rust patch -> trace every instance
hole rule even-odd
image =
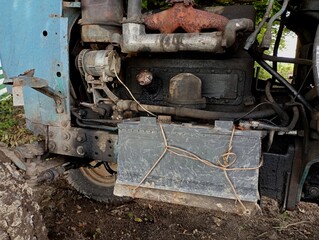
[[[154,30],[158,30],[162,33],[172,33],[181,26],[184,30],[189,33],[199,33],[203,29],[216,29],[219,31],[224,31],[225,27],[229,20],[229,19],[223,16],[205,11],[201,10],[195,9],[190,5],[185,7],[184,3],[176,3],[173,7],[169,9],[156,14],[151,15],[144,18],[144,21],[148,29]]]

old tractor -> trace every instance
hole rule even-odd
[[[152,7],[152,1],[130,0],[83,0],[79,1],[51,0],[1,1],[0,28],[0,56],[7,84],[11,86],[15,104],[24,106],[27,126],[34,134],[43,136],[44,140],[37,150],[20,151],[21,157],[30,152],[37,157],[34,164],[41,164],[40,156],[66,156],[62,165],[44,170],[37,175],[37,182],[51,180],[66,172],[69,182],[83,194],[99,201],[110,202],[131,198],[140,198],[241,213],[250,213],[258,208],[261,196],[267,196],[277,200],[284,209],[293,210],[300,200],[315,201],[319,200],[319,57],[319,2],[314,0],[268,1],[263,16],[256,18],[256,11],[249,1],[238,1],[235,5],[219,6],[212,1],[170,0],[163,8],[142,10],[145,3]],[[298,38],[295,58],[278,57],[278,48],[285,28],[294,32]],[[290,77],[279,74],[279,62],[294,64],[294,69]],[[268,79],[261,79],[260,68],[270,73]]]

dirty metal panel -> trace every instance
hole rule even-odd
[[[48,147],[50,152],[62,155],[78,157],[79,158],[85,158],[89,159],[102,160],[110,162],[116,162],[116,158],[114,150],[114,146],[117,141],[117,135],[108,133],[104,131],[91,130],[87,129],[69,127],[63,128],[50,126],[48,135],[49,135]]]
[[[234,200],[230,199],[226,199],[215,197],[210,197],[202,195],[193,194],[187,193],[156,189],[152,188],[142,187],[134,194],[135,198],[139,198],[171,203],[182,205],[197,207],[214,210],[225,212],[229,212],[239,214],[244,214],[253,215],[261,211],[258,203],[243,201],[243,203],[245,205],[246,211],[238,205],[240,204],[234,204]],[[134,189],[131,185],[127,185],[117,184],[115,187],[115,191],[121,193],[126,196],[132,196]]]
[[[0,51],[4,69],[8,77],[13,77],[23,73],[28,70],[35,69],[35,77],[39,77],[48,81],[51,88],[61,92],[62,95],[66,96],[66,102],[67,110],[62,114],[56,114],[54,100],[47,97],[39,93],[28,87],[23,87],[26,118],[31,122],[42,123],[46,125],[60,125],[62,121],[70,121],[69,106],[69,73],[68,50],[68,19],[62,16],[62,0],[47,0],[39,1],[35,0],[25,1],[20,1],[16,0],[10,1],[0,0],[1,7],[0,24],[0,32],[5,33],[0,35]]]
[[[230,199],[236,199],[229,183],[225,176],[224,171],[204,165],[203,163],[172,154],[167,152],[158,165],[142,185],[145,188],[155,189]],[[125,123],[119,125],[119,139],[117,148],[118,156],[118,176],[116,184],[121,186],[126,185],[136,187],[164,150],[164,143],[159,126],[153,119],[148,118],[144,118],[138,123]],[[232,124],[224,125],[218,122],[214,128],[210,127],[186,125],[168,124],[164,124],[163,127],[169,145],[179,147],[195,154],[216,164],[223,154],[227,151],[229,144],[232,131],[231,128]],[[255,168],[260,165],[261,153],[261,143],[262,133],[255,131],[240,131],[236,130],[233,141],[233,151],[236,155],[237,159],[232,168]],[[258,187],[258,170],[251,170],[249,171],[231,171],[227,173],[242,201],[256,202],[259,198]],[[124,192],[115,191],[115,194],[119,195],[128,194]]]
[[[191,73],[198,77],[202,80],[202,95],[206,98],[209,109],[213,107],[220,107],[223,109],[229,107],[236,111],[241,111],[240,108],[244,103],[244,96],[252,96],[250,88],[244,87],[250,85],[251,79],[253,78],[252,73],[253,63],[252,58],[240,58],[242,59],[233,58],[225,60],[216,60],[212,59],[208,60],[188,59],[133,59],[128,61],[127,76],[126,82],[133,93],[142,103],[149,104],[162,104],[168,97],[168,92],[170,79],[180,73]],[[139,72],[146,69],[151,72],[153,76],[154,85],[159,89],[153,94],[149,94],[144,87],[139,85],[135,79]]]

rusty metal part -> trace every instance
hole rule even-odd
[[[137,74],[136,79],[137,83],[141,86],[147,86],[151,84],[153,80],[153,76],[152,72],[149,72],[151,71],[144,69],[146,70],[142,70]]]
[[[114,174],[110,174],[105,168],[103,164],[97,167],[91,168],[84,167],[80,168],[80,170],[85,177],[90,181],[97,185],[103,186],[106,187],[111,187],[113,186],[116,179],[116,175]],[[109,163],[110,168],[114,171],[118,170],[117,169],[117,164],[115,163]],[[93,165],[98,163],[99,162],[95,161],[91,163],[93,164]]]
[[[8,79],[5,84],[12,84],[16,86],[28,86],[41,93],[51,98],[55,101],[56,106],[56,110],[58,114],[64,113],[64,112],[66,108],[66,97],[63,95],[58,91],[48,86],[48,81],[43,79],[31,76],[25,75],[21,76],[20,76]]]
[[[205,11],[195,9],[191,6],[185,6],[184,3],[176,3],[173,7],[169,9],[156,14],[151,15],[144,18],[144,21],[148,29],[154,30],[158,30],[162,33],[172,33],[179,28],[183,28],[186,32],[191,33],[198,33],[205,29],[215,29],[219,31],[224,31],[229,19],[223,16],[212,13]]]

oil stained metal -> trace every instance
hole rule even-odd
[[[115,195],[149,199],[201,207],[214,208],[209,204],[215,204],[215,209],[227,211],[227,207],[222,203],[231,202],[234,206],[236,198],[225,176],[224,171],[210,167],[200,162],[172,154],[167,152],[158,165],[147,178],[139,189],[134,194],[134,190],[165,149],[163,137],[161,133],[160,128],[155,119],[144,118],[138,123],[124,123],[119,125],[119,139],[117,148],[118,156],[118,176],[115,188]],[[217,121],[215,127],[169,124],[162,124],[169,145],[179,147],[213,163],[217,164],[223,154],[227,152],[232,132],[232,122]],[[259,166],[261,158],[261,140],[264,133],[255,131],[240,131],[236,130],[233,141],[233,151],[236,155],[237,159],[232,168],[255,168]],[[259,199],[258,184],[259,169],[255,170],[229,171],[228,174],[241,200],[247,202],[254,207]],[[199,199],[205,200],[206,204],[202,203]]]

